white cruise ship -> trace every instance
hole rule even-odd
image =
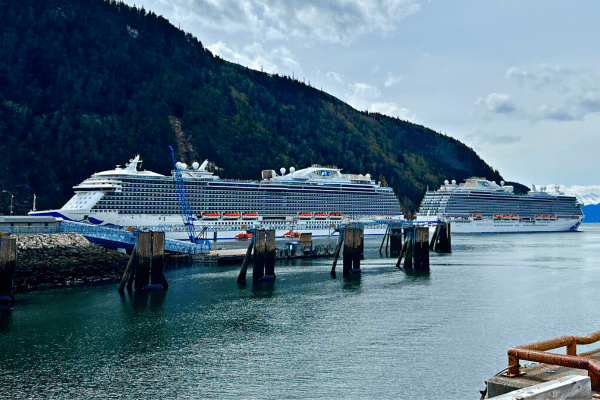
[[[518,195],[513,192],[513,187],[479,178],[470,178],[457,186],[456,181],[446,182],[437,191],[427,191],[417,214],[417,221],[432,222],[442,220],[451,222],[452,233],[505,233],[576,231],[583,218],[581,206],[575,197],[541,191],[531,191],[524,195]]]
[[[309,232],[316,236],[330,236],[339,224],[351,222],[365,222],[365,235],[384,234],[388,222],[403,219],[400,204],[392,189],[380,186],[368,175],[343,174],[339,168],[316,165],[300,170],[281,168],[279,174],[273,170],[264,170],[260,181],[246,181],[221,179],[206,169],[208,160],[200,165],[195,162],[189,167],[182,163],[176,163],[185,187],[186,207],[191,213],[196,231],[204,231],[207,239],[233,239],[250,229],[258,228],[275,229],[277,237],[292,237]],[[75,221],[86,221],[93,224],[167,231],[167,237],[185,240],[188,236],[182,220],[182,209],[176,188],[178,180],[175,170],[170,177],[138,168],[141,163],[139,155],[122,168],[96,173],[75,187],[75,194],[61,209],[31,212],[30,214],[52,216]]]

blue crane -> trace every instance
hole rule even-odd
[[[194,219],[192,215],[191,208],[187,198],[187,194],[185,184],[174,153],[172,146],[169,146],[173,163],[173,172],[175,179],[176,191],[184,225],[185,225],[190,241],[197,244],[199,238],[196,234],[196,230],[194,224]],[[206,241],[203,242],[207,245]]]

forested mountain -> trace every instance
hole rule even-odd
[[[424,127],[378,114],[359,112],[328,94],[289,77],[268,74],[248,69],[213,56],[198,39],[177,29],[165,19],[147,10],[130,7],[120,2],[97,0],[0,0],[0,181],[2,188],[15,195],[16,213],[30,211],[33,193],[37,194],[37,210],[63,206],[73,192],[72,187],[93,173],[124,164],[138,152],[143,158],[144,168],[165,174],[170,174],[171,162],[168,146],[173,144],[180,159],[189,163],[207,158],[221,168],[217,173],[225,178],[259,179],[261,169],[302,168],[312,164],[335,165],[350,173],[369,173],[395,189],[406,212],[416,210],[427,186],[436,187],[445,179],[461,180],[472,175],[500,181],[500,175],[479,158],[475,152],[458,141]],[[9,197],[2,192],[0,211],[7,213]]]

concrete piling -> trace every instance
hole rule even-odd
[[[12,305],[14,302],[14,277],[15,273],[17,256],[16,249],[17,249],[16,238],[6,236],[2,236],[0,239],[0,305]]]

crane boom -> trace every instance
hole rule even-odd
[[[179,205],[181,212],[183,223],[185,225],[190,241],[194,243],[196,242],[196,232],[194,224],[194,219],[191,212],[191,208],[187,198],[186,190],[182,175],[176,160],[173,148],[169,146],[173,163],[173,174],[175,178],[176,191]]]

